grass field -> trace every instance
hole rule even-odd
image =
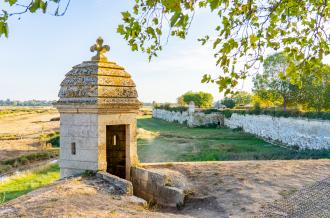
[[[0,118],[8,116],[17,116],[29,114],[35,114],[56,112],[56,109],[52,107],[5,107],[1,106],[0,109]]]
[[[157,133],[155,137],[139,137],[138,142],[138,154],[141,162],[156,162],[179,161],[205,161],[228,160],[267,160],[282,159],[286,160],[293,159],[309,159],[330,158],[330,150],[296,150],[282,146],[274,145],[256,137],[250,134],[225,128],[218,129],[214,128],[188,128],[182,125],[174,123],[170,123],[162,120],[146,116],[138,119],[138,127],[151,132]]]
[[[18,197],[36,189],[46,185],[50,184],[59,179],[60,175],[59,174],[59,166],[56,164],[51,164],[43,168],[33,171],[21,174],[22,175],[13,176],[3,182],[0,182],[0,203],[3,203]]]

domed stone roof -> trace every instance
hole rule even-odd
[[[126,72],[124,68],[113,62],[108,61],[104,54],[111,47],[103,45],[103,40],[99,38],[96,45],[91,47],[91,51],[97,51],[97,55],[93,57],[91,61],[86,61],[73,67],[66,75],[64,80],[62,81],[60,90],[58,95],[60,99],[58,100],[57,105],[72,104],[95,104],[99,105],[116,106],[134,108],[139,108],[141,104],[137,99],[138,95],[136,90],[136,86],[129,73]]]

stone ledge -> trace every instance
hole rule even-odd
[[[184,201],[185,195],[183,190],[175,187],[167,186],[168,181],[165,175],[162,175],[155,172],[152,172],[142,168],[132,167],[131,170],[131,179],[133,184],[134,190],[134,195],[142,198],[148,201],[153,201],[160,205],[168,207],[175,207],[180,208],[184,205]]]
[[[110,183],[123,194],[129,195],[133,195],[133,186],[131,182],[126,180],[110,174],[106,172],[100,171],[101,172],[97,172],[96,177],[100,178]]]

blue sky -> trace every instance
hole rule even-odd
[[[158,57],[149,63],[146,55],[138,52],[132,52],[126,42],[116,31],[117,26],[121,21],[120,11],[130,10],[132,1],[112,0],[73,0],[65,16],[61,17],[39,14],[23,14],[19,21],[17,16],[10,19],[10,34],[9,38],[0,37],[0,99],[8,98],[18,100],[37,99],[56,100],[60,82],[64,79],[64,75],[75,65],[90,59],[93,55],[88,49],[95,41],[98,36],[102,36],[111,49],[107,56],[111,60],[126,68],[136,82],[140,100],[144,102],[150,102],[154,100],[158,102],[174,102],[178,96],[187,91],[204,91],[211,92],[217,101],[222,95],[218,93],[218,86],[199,83],[204,73],[217,73],[211,49],[206,46],[201,46],[196,40],[203,33],[211,32],[217,22],[217,18],[206,11],[198,11],[194,20],[187,39],[181,40],[172,38]],[[238,87],[247,90],[251,90],[251,81],[247,80]],[[0,10],[4,4],[0,3]]]

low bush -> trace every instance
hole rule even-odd
[[[276,110],[268,109],[262,109],[256,108],[258,109],[246,110],[228,110],[230,109],[220,111],[226,118],[230,118],[233,113],[244,115],[248,114],[251,115],[267,115],[275,117],[297,117],[302,118],[313,119],[330,120],[330,112],[302,112],[293,110],[291,111]]]
[[[40,152],[23,155],[19,157],[5,160],[0,163],[3,165],[8,165],[12,167],[16,167],[27,164],[29,162],[44,160],[45,160],[57,157],[59,154],[59,150],[57,149],[50,149],[52,150],[42,151]]]
[[[52,144],[53,147],[60,147],[60,133],[58,132],[51,132],[53,133],[43,134],[42,134],[39,136],[39,140],[42,141],[46,142],[48,145],[48,143]]]
[[[206,114],[215,113],[219,113],[223,114],[226,118],[230,118],[233,113],[241,114],[243,115],[247,114],[252,115],[267,115],[275,117],[298,117],[302,118],[313,119],[330,120],[330,112],[303,112],[296,110],[289,110],[285,111],[277,109],[262,109],[259,105],[255,105],[253,109],[227,109],[223,110],[213,109],[204,109],[199,111],[202,112]],[[172,107],[168,104],[163,104],[165,105],[160,105],[155,107],[155,109],[162,109],[170,111],[181,112],[186,111],[189,109],[186,107]]]
[[[162,109],[170,111],[179,112],[187,111],[188,109],[188,107],[183,107],[185,106],[179,107],[173,107],[169,104],[160,104],[162,105],[158,105],[153,108],[156,109]]]
[[[12,166],[10,165],[0,165],[0,174],[7,172],[12,169]]]
[[[205,109],[200,112],[203,112],[204,114],[208,114],[220,112],[218,111],[220,110],[213,108],[209,109]]]

